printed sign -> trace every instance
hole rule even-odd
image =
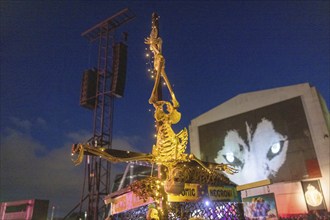
[[[178,195],[170,194],[168,196],[168,201],[171,202],[179,202],[194,201],[198,200],[199,196],[198,189],[198,184],[191,184],[185,183],[184,188],[185,189],[181,192],[182,193]]]
[[[149,204],[153,202],[152,198],[150,198],[146,201],[143,201],[143,199],[141,199],[136,195],[132,192],[128,192],[128,193],[121,195],[113,199],[111,203],[111,213],[114,214],[115,214],[129,210],[145,205]]]
[[[278,219],[278,217],[275,199],[274,193],[269,193],[271,194],[266,194],[255,196],[243,198],[244,210],[244,216],[246,220],[261,219],[265,219],[270,220],[270,219],[274,220]]]
[[[312,210],[326,210],[326,205],[325,207],[324,199],[321,187],[319,180],[315,180],[311,181],[305,181],[301,182],[307,207],[309,211]]]
[[[232,187],[223,187],[209,186],[208,189],[208,194],[210,199],[213,200],[228,200],[233,201],[236,196],[236,192],[234,188]]]

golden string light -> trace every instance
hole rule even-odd
[[[145,51],[146,51],[145,56],[147,59],[146,66],[147,66],[146,68],[149,75],[150,73],[150,78],[153,79],[154,79],[154,74],[153,59],[154,59],[153,54],[146,46]]]

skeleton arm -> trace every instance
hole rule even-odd
[[[73,155],[78,154],[77,158],[71,160],[73,161],[75,165],[79,165],[82,161],[84,155],[89,155],[98,156],[104,159],[114,163],[123,162],[138,161],[142,161],[153,162],[154,159],[152,155],[150,154],[137,153],[133,152],[117,150],[109,149],[98,147],[93,147],[88,144],[78,144],[72,146],[72,157]]]
[[[220,163],[222,164],[218,164],[215,168],[215,170],[224,171],[229,174],[233,174],[238,172],[239,171],[228,164],[226,164]]]

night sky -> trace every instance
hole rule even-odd
[[[181,122],[173,128],[177,131],[188,126],[191,120],[239,94],[249,92],[303,83],[309,83],[317,88],[326,101],[329,109],[330,81],[330,1],[324,1],[178,1],[1,1],[1,119],[1,182],[0,201],[6,201],[28,199],[32,198],[49,199],[52,206],[56,206],[57,215],[65,214],[78,203],[82,189],[83,175],[83,165],[75,167],[71,161],[70,152],[71,144],[88,140],[92,134],[93,115],[91,111],[79,106],[80,88],[83,71],[96,65],[96,44],[91,44],[80,34],[124,8],[128,7],[137,15],[135,19],[117,29],[118,41],[121,32],[128,31],[128,62],[126,84],[124,97],[115,101],[114,128],[113,126],[114,148],[144,152],[150,152],[154,140],[154,119],[148,103],[153,84],[147,71],[144,38],[149,37],[152,11],[160,14],[160,34],[163,40],[163,54],[166,60],[166,71],[180,105],[179,110],[182,114]]]

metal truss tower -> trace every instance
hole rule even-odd
[[[135,16],[132,11],[127,8],[120,11],[114,15],[91,28],[82,33],[82,36],[86,38],[89,42],[98,42],[98,56],[96,89],[94,115],[93,128],[93,137],[89,140],[96,147],[100,147],[110,149],[112,148],[112,129],[114,110],[114,99],[118,96],[114,91],[114,78],[118,77],[113,72],[117,61],[115,61],[115,30],[120,26],[132,20]],[[103,198],[110,193],[110,175],[111,165],[106,161],[98,157],[92,156],[87,156],[85,165],[87,170],[85,178],[87,179],[87,186],[88,194],[82,197],[81,203],[88,198],[88,204],[87,219],[90,220],[105,219],[106,207],[103,201]]]

